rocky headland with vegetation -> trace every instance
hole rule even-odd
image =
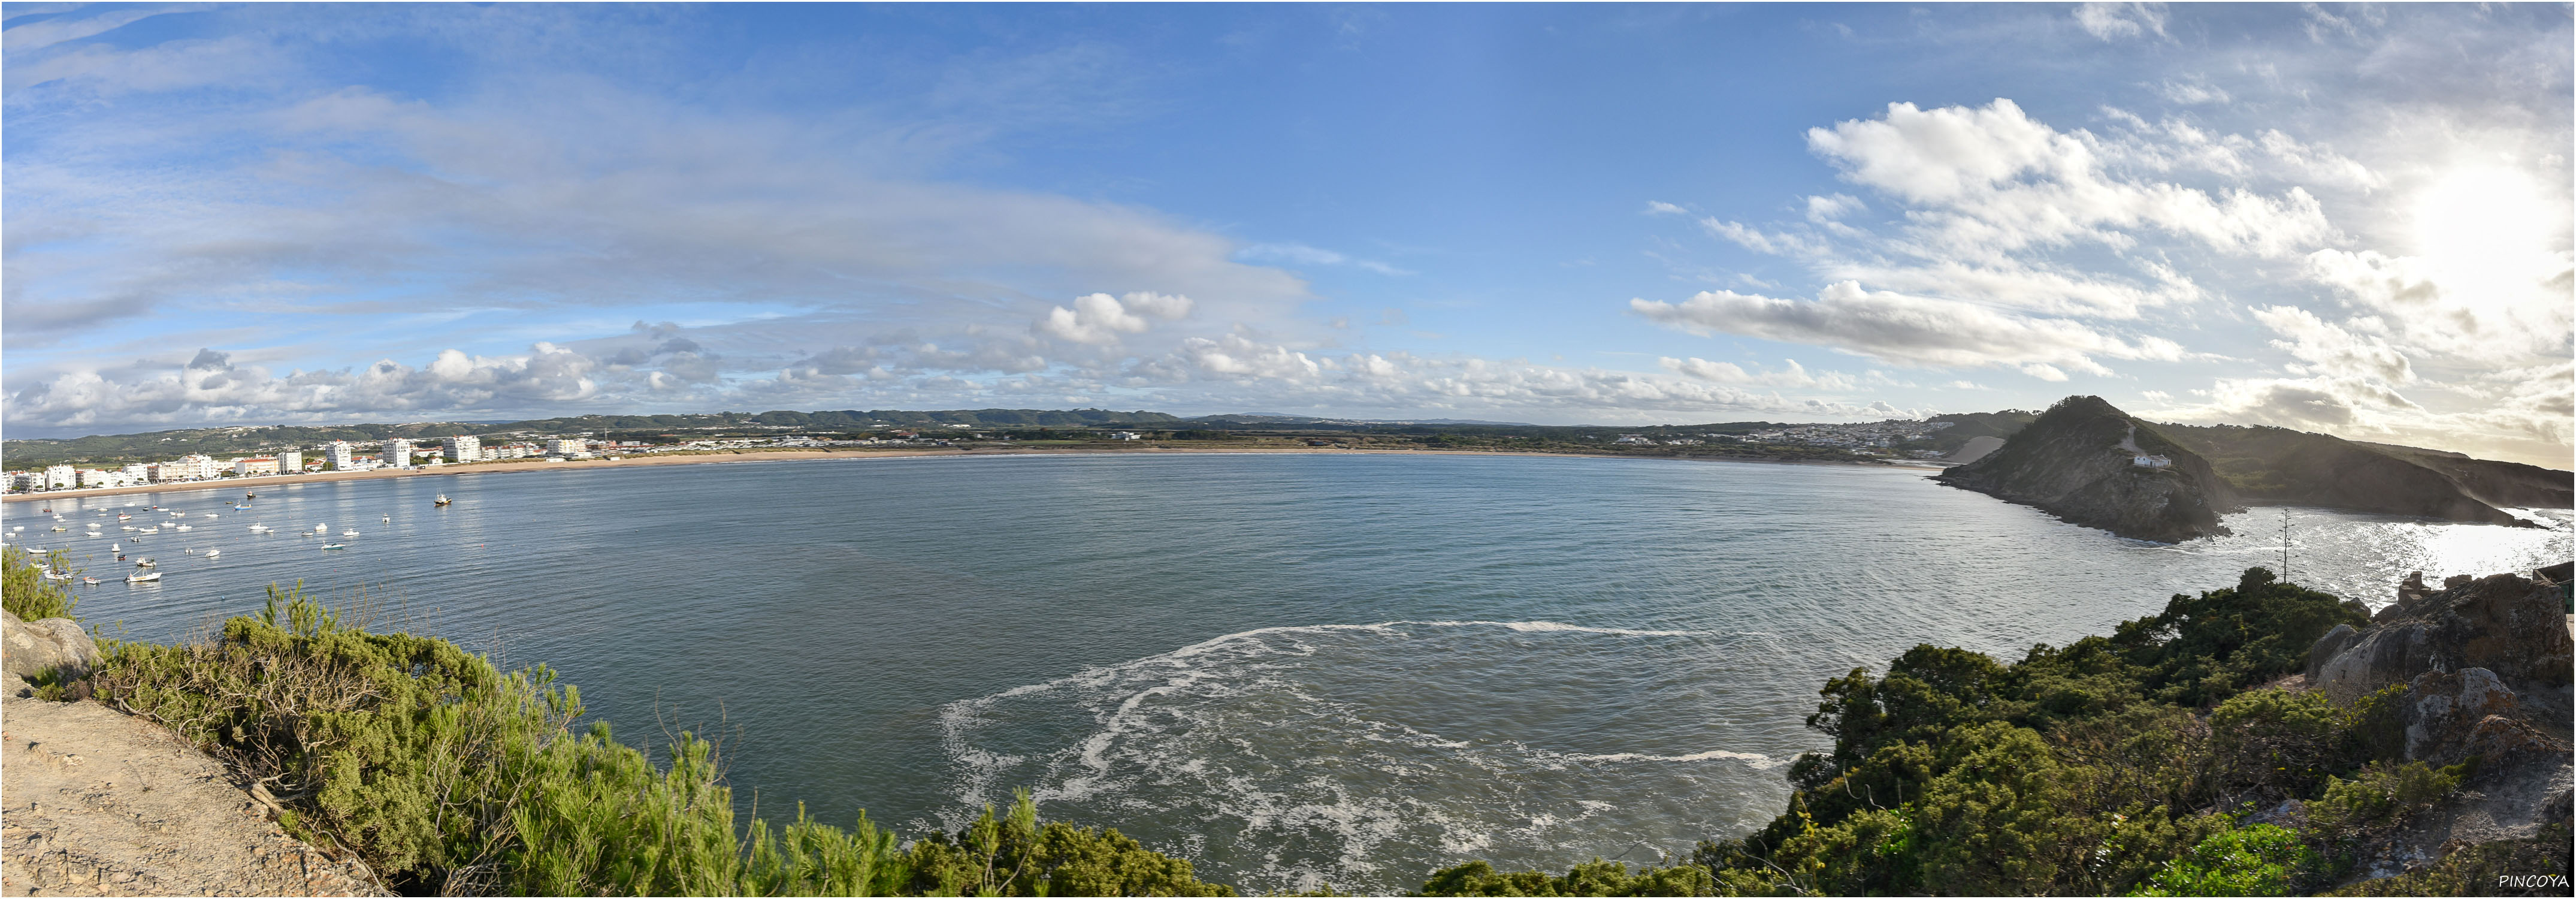
[[[2163,542],[2178,542],[2224,532],[2218,518],[2236,506],[2234,493],[2203,458],[2097,397],[2079,396],[2060,401],[2007,439],[2002,446],[1969,463],[1948,468],[1934,477],[1940,482],[2037,508],[2076,524],[2101,528],[2124,537]]]

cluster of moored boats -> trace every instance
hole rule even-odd
[[[196,525],[178,520],[190,518],[191,513],[152,505],[133,512],[140,504],[129,503],[124,509],[99,509],[98,520],[86,523],[86,538],[106,537],[103,520],[112,513],[122,532],[132,532],[108,547],[118,562],[128,561],[122,541],[129,540],[140,546],[146,537],[160,534],[166,529],[174,533],[192,531]],[[321,550],[347,550],[346,539],[361,536],[358,530],[345,528],[335,533],[327,523],[316,523],[296,534],[322,539]],[[123,579],[129,583],[153,583],[162,579],[155,558],[143,557],[134,560],[134,570]],[[74,580],[74,575],[51,567],[44,559],[44,549],[21,546],[37,558],[41,575],[46,581],[65,582]],[[65,516],[47,507],[41,513],[53,516],[52,532],[68,533],[71,529]],[[185,554],[212,560],[220,558],[221,548],[182,548]],[[146,524],[124,524],[142,514],[165,511],[172,521],[148,519]],[[278,529],[260,522],[247,526],[251,535],[275,534]],[[235,512],[249,511],[255,493],[228,507]],[[442,493],[435,498],[435,505],[443,508],[453,502]],[[208,520],[220,519],[220,512],[203,512],[194,514]],[[80,582],[94,585],[102,582],[96,577],[79,577]],[[11,528],[11,537],[26,531],[25,525]],[[390,523],[390,514],[381,520]]]

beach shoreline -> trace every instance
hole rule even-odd
[[[767,461],[898,458],[1103,455],[1258,454],[1537,456],[1565,458],[1650,459],[1904,468],[1938,468],[1902,460],[1886,462],[1837,462],[1701,456],[1654,456],[1610,454],[1438,449],[1356,449],[1317,447],[1230,447],[1184,448],[1158,447],[1054,449],[1028,448],[962,448],[886,450],[759,450],[635,455],[609,459],[553,461],[518,460],[348,472],[328,472],[248,479],[68,490],[8,495],[0,501],[10,504],[58,499],[80,499],[131,494],[240,490],[251,493],[267,487],[385,478]]]

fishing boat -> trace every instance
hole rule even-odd
[[[44,568],[42,577],[46,580],[59,582],[72,580],[73,576],[68,573]]]
[[[184,532],[192,529],[192,525],[183,525],[176,526],[176,530]]]
[[[320,549],[325,550],[340,550],[346,548],[345,544],[333,543],[321,545]]]
[[[86,585],[95,585],[101,583],[96,577],[84,577],[80,580]]]
[[[121,544],[112,543],[110,548],[111,552],[117,552],[121,553]]]
[[[255,524],[248,527],[248,530],[253,533],[266,533],[275,530],[263,524]]]
[[[56,532],[64,532],[69,530],[67,526],[57,525],[51,528],[51,531]]]
[[[204,557],[210,560],[220,556],[220,549],[210,549],[204,553]]]
[[[345,529],[341,532],[341,536],[346,537],[352,537],[359,536],[359,532],[353,530]]]
[[[244,501],[247,502],[256,498],[256,494],[254,493],[246,492]]]
[[[126,577],[128,583],[158,582],[162,576],[158,571],[139,571]]]
[[[211,519],[215,519],[220,517],[218,513],[205,513],[204,517]]]
[[[158,567],[156,561],[150,557],[144,557],[136,562],[136,567],[146,569]]]
[[[452,500],[442,493],[436,496],[434,500],[434,506],[441,507],[447,506],[451,504]]]

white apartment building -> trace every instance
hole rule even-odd
[[[8,473],[8,483],[9,489],[20,492],[26,492],[41,488],[44,482],[44,474],[40,471],[29,470]]]
[[[152,480],[152,466],[146,463],[134,463],[123,466],[122,473],[129,484],[137,484],[146,483]]]
[[[575,457],[588,455],[588,442],[580,438],[553,438],[545,441],[545,454],[549,456]]]
[[[383,441],[382,456],[387,465],[398,467],[406,467],[411,464],[413,449],[411,440],[399,438],[392,438]]]
[[[334,441],[327,445],[324,452],[327,466],[333,470],[344,471],[353,470],[354,462],[354,447],[346,441]]]
[[[279,470],[279,459],[272,457],[245,457],[232,460],[233,471],[236,476],[275,475]]]
[[[484,458],[478,436],[459,435],[445,438],[443,442],[444,454],[448,460],[456,462],[473,462],[480,461]]]
[[[286,451],[278,453],[276,457],[279,472],[287,474],[300,474],[304,469],[302,451]]]
[[[201,454],[192,454],[181,458],[183,479],[192,480],[202,480],[216,478],[222,469],[219,463],[211,457]]]
[[[70,489],[78,485],[76,469],[70,464],[48,465],[44,470],[44,489]]]

